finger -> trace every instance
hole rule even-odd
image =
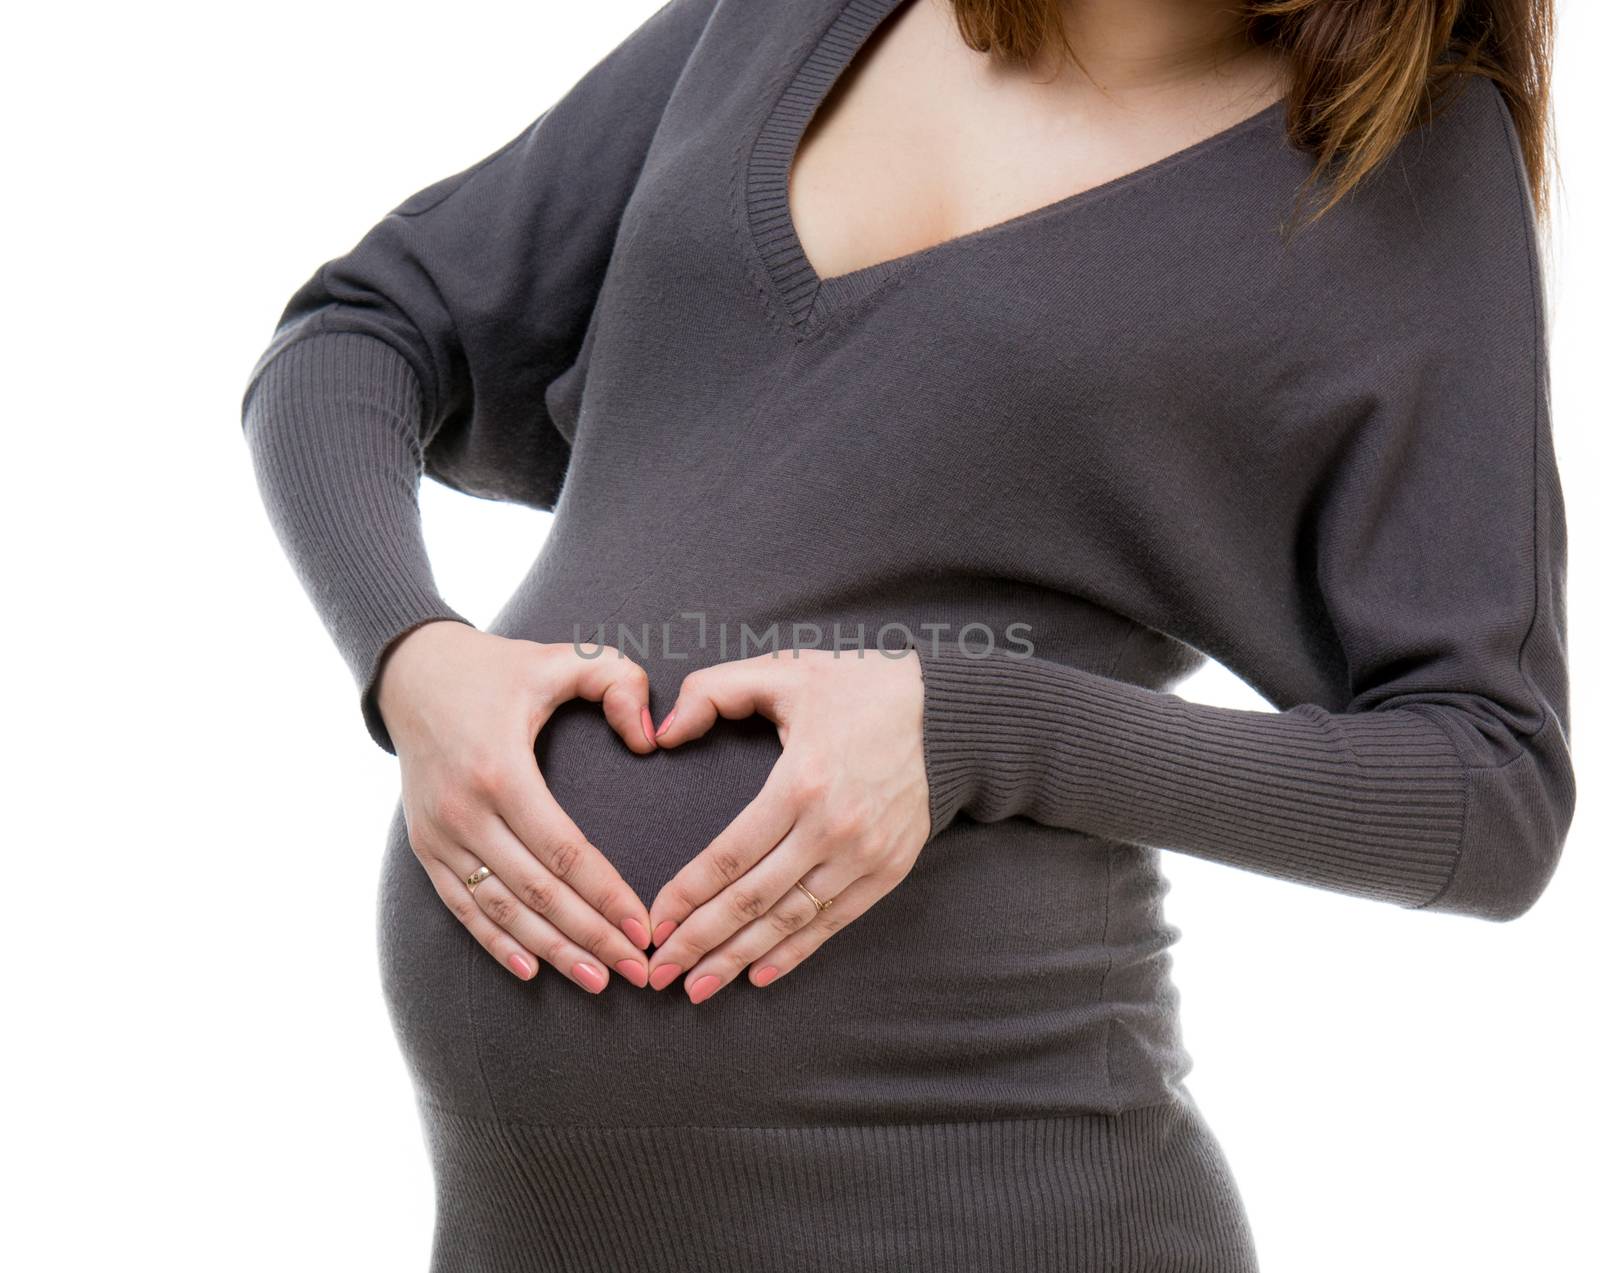
[[[715,929],[716,916],[703,917],[695,929],[681,936],[677,926],[727,889],[735,888],[748,871],[779,844],[794,826],[799,812],[780,759],[758,793],[710,843],[678,871],[659,891],[650,909],[650,928],[658,947],[651,957],[650,982],[657,990],[670,982],[677,972],[730,935],[738,927],[762,912],[747,913],[731,928],[718,934]],[[734,906],[756,904],[742,897]],[[795,876],[810,863],[798,863]]]
[[[500,887],[528,914],[542,917],[560,937],[562,955],[540,951],[590,990],[602,989],[607,978],[594,962],[616,970],[636,986],[644,986],[647,976],[647,955],[555,871],[588,854],[600,860],[604,870],[616,874],[599,852],[580,838],[556,845],[547,864],[498,817],[491,817],[465,846],[493,871]],[[532,939],[492,910],[490,915],[524,941]],[[479,906],[490,905],[480,885]]]
[[[599,994],[609,983],[609,975],[596,956],[576,944],[555,925],[525,905],[499,876],[490,876],[476,887],[475,896],[477,905],[492,921],[530,949],[536,951],[545,962],[559,971],[575,984],[591,994]]]
[[[663,748],[673,746],[703,736],[719,718],[743,719],[758,711],[779,724],[781,737],[787,697],[796,679],[795,659],[782,652],[719,664],[692,672],[683,680],[676,703],[656,733],[656,743]]]
[[[797,873],[791,868],[782,872],[788,883],[779,885],[777,899],[764,914],[748,923],[695,964],[683,975],[683,984],[691,1002],[699,1004],[730,983],[751,963],[824,915],[831,915],[838,903],[835,899],[864,877],[859,866],[837,857]],[[765,873],[782,851],[781,847],[748,878]],[[827,907],[821,909],[808,893],[795,884],[802,883]],[[782,854],[792,862],[795,855]],[[685,927],[695,922],[692,916]]]
[[[625,957],[643,958],[651,930],[648,909],[604,853],[591,843],[550,792],[540,772],[530,756],[526,770],[505,776],[493,792],[492,807],[523,847],[597,915],[620,932],[632,948]]]
[[[538,971],[539,961],[536,955],[490,919],[478,905],[472,893],[452,867],[428,853],[418,852],[416,856],[431,880],[440,898],[480,945],[499,963],[522,980],[530,980]]]
[[[435,851],[438,861],[463,881],[482,865],[494,872],[477,885],[471,896],[478,911],[526,950],[533,953],[587,991],[598,994],[610,981],[597,956],[577,943],[550,920],[527,906],[490,860],[486,860],[477,844],[471,847],[451,842],[440,844]],[[637,975],[628,979],[641,985]]]
[[[834,897],[832,905],[821,911],[816,911],[812,919],[768,950],[745,961],[752,969],[750,980],[754,986],[765,987],[790,972],[844,926],[858,918],[896,886],[897,881],[878,873],[869,873],[860,877]],[[824,897],[820,890],[813,889],[820,897]]]
[[[821,859],[814,853],[807,855],[808,844],[802,841],[799,830],[790,830],[755,867],[736,878],[692,910],[682,924],[672,924],[666,939],[652,952],[650,978],[653,989],[664,989],[685,969],[693,967],[746,926],[768,913],[781,899],[784,892]]]
[[[648,970],[649,916],[644,904],[606,856],[587,839],[550,792],[535,765],[499,786],[494,797],[495,820],[508,837],[503,842],[491,825],[488,832],[504,845],[504,856],[491,864],[525,905],[550,919],[557,927],[637,985],[643,985]]]
[[[656,733],[649,707],[648,676],[643,667],[612,647],[584,647],[582,655],[573,646],[565,646],[558,683],[565,699],[578,698],[601,703],[605,719],[631,750],[638,754],[648,754],[656,749]]]

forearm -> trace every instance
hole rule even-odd
[[[243,425],[261,495],[275,532],[322,621],[358,683],[362,713],[372,737],[387,751],[395,750],[377,708],[375,690],[383,658],[401,636],[434,618],[469,622],[443,600],[437,589],[423,540],[417,496],[422,470],[420,397],[414,371],[395,349],[374,337],[345,331],[312,336],[285,349],[264,368],[245,405]]]
[[[1500,755],[1475,764],[1440,721],[1452,709],[1435,703],[1340,714],[1309,704],[1283,711],[1252,711],[1209,706],[1038,658],[972,658],[944,650],[931,659],[924,651],[925,743],[935,833],[963,812],[984,822],[1015,815],[1108,838],[1175,850],[1282,878],[1396,904],[1497,918],[1521,914],[1544,887],[1572,813],[1564,736],[1553,720],[1533,738],[1506,738]]]

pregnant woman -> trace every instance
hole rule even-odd
[[[1257,1257],[1228,1165],[1187,1088],[1159,853],[1167,849],[1384,904],[1506,921],[1530,908],[1550,880],[1572,816],[1562,494],[1552,457],[1540,256],[1548,8],[1534,0],[1071,0],[670,0],[506,145],[407,199],[296,290],[247,383],[242,420],[271,521],[358,683],[365,722],[402,777],[381,882],[382,985],[427,1130],[438,1195],[433,1271],[1253,1270]],[[445,603],[429,571],[416,504],[422,473],[470,495],[555,510],[544,548],[499,615],[481,630]],[[1209,655],[1256,687],[1273,711],[1201,706],[1174,691]]]

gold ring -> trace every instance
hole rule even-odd
[[[833,904],[833,899],[829,899],[825,901],[818,899],[814,893],[802,883],[797,881],[796,886],[802,890],[813,902],[816,908],[819,913]]]
[[[481,866],[469,876],[464,881],[470,892],[475,896],[475,890],[478,885],[493,874],[487,866]]]

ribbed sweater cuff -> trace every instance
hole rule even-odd
[[[417,494],[423,468],[419,437],[423,406],[416,374],[403,356],[386,342],[365,334],[328,331],[289,344],[256,372],[244,406],[243,426],[268,515],[312,603],[359,685],[359,708],[370,735],[387,752],[396,750],[375,703],[377,683],[384,659],[401,636],[434,619],[471,623],[444,601],[437,590],[423,541]]]
[[[1038,658],[999,654],[968,656],[946,644],[936,651],[919,646],[925,693],[924,740],[934,834],[963,812],[982,821],[1018,816],[1126,842],[1177,850],[1283,878],[1409,906],[1422,906],[1445,890],[1463,840],[1467,774],[1446,732],[1427,715],[1398,708],[1337,715],[1311,704],[1279,712],[1218,708]]]

